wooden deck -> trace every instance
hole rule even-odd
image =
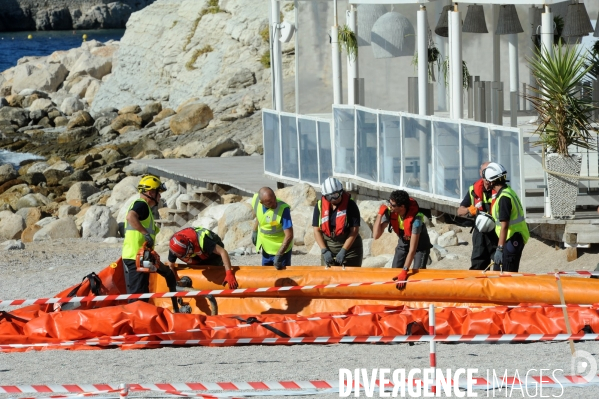
[[[276,190],[276,182],[265,177],[264,172],[263,156],[242,156],[240,157],[229,157],[158,159],[144,159],[132,161],[141,164],[147,165],[149,173],[187,183],[196,186],[205,187],[207,183],[214,183],[219,185],[231,187],[230,192],[251,196],[264,186],[269,186]]]

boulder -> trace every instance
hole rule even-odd
[[[34,162],[30,164],[22,166],[18,171],[19,175],[24,175],[30,173],[35,173],[42,172],[42,173],[50,166],[47,162],[41,161],[43,162]]]
[[[88,112],[84,111],[78,111],[72,115],[71,119],[67,125],[67,130],[71,130],[80,127],[84,127],[93,126],[94,122],[93,118],[91,116]]]
[[[28,227],[38,222],[42,218],[42,213],[38,207],[25,207],[18,210],[16,214],[20,215],[25,221],[26,226]]]
[[[35,20],[36,30],[70,30],[72,27],[72,18],[68,6],[57,6],[50,8],[39,8],[35,16]]]
[[[76,225],[74,218],[68,217],[69,218],[55,219],[45,225],[33,235],[33,241],[40,241],[56,239],[76,238],[80,237],[79,231]]]
[[[365,268],[383,268],[389,260],[388,256],[380,255],[382,256],[380,256],[365,258],[362,263],[362,267]]]
[[[18,177],[19,176],[13,165],[9,163],[5,164],[0,166],[0,185],[4,184],[5,183]]]
[[[79,169],[83,168],[86,165],[94,161],[94,157],[90,154],[86,154],[78,157],[73,163],[73,167]]]
[[[197,218],[187,223],[184,227],[202,227],[207,229],[213,231],[218,228],[218,222],[217,220],[207,216],[198,216]]]
[[[105,206],[96,206],[94,205],[89,208],[85,214],[84,220],[82,224],[82,238],[93,237],[98,237],[102,238],[111,237],[116,237],[117,235],[118,226],[115,218],[112,216],[109,208]]]
[[[61,64],[50,64],[42,69],[36,70],[29,76],[21,80],[13,81],[12,91],[17,93],[24,89],[28,88],[50,92],[55,92],[61,83],[62,84],[69,72],[65,66]]]
[[[69,175],[69,172],[57,170],[55,169],[49,169],[43,172],[46,179],[46,183],[48,187],[52,187],[60,185],[59,184],[60,180]]]
[[[58,213],[58,217],[59,219],[77,215],[81,210],[81,208],[77,206],[67,205],[63,205],[59,207]]]
[[[68,88],[68,93],[83,99],[86,95],[88,88],[91,84],[92,81],[100,81],[90,76],[82,76],[78,81]]]
[[[21,235],[26,226],[24,218],[18,214],[14,214],[9,211],[2,211],[0,214],[0,239],[7,240],[16,239],[20,238]]]
[[[72,115],[78,111],[82,111],[85,107],[82,101],[78,100],[80,99],[76,97],[66,97],[60,106],[60,110],[65,114],[69,116]]]
[[[89,85],[85,93],[85,98],[86,102],[90,105],[92,104],[94,100],[96,95],[100,89],[102,84],[102,81],[94,79],[89,83]]]
[[[366,200],[362,201],[358,204],[360,211],[360,215],[363,220],[372,228],[377,217],[380,205],[386,204],[386,202],[378,201],[372,201]]]
[[[152,122],[157,123],[163,120],[176,114],[176,113],[173,109],[168,108],[161,110],[152,120]]]
[[[371,252],[372,256],[377,256],[385,254],[389,254],[393,255],[395,253],[395,249],[398,243],[398,236],[394,233],[387,233],[385,232],[380,238],[376,240],[372,243]]]
[[[292,209],[302,205],[313,207],[317,202],[317,196],[316,192],[312,186],[305,183],[304,183],[276,190],[275,193],[276,197],[287,203],[290,207]]]
[[[91,126],[85,127],[77,127],[66,131],[59,134],[56,140],[58,144],[78,143],[85,139],[93,136],[97,134],[97,130]]]
[[[442,247],[446,248],[450,246],[457,246],[458,244],[458,238],[455,231],[451,230],[447,232],[438,237],[437,244]]]
[[[136,195],[139,196],[137,189],[137,185],[139,184],[140,178],[139,176],[127,176],[113,187],[112,193],[106,204],[114,212],[119,209],[122,203],[126,200]]]
[[[92,55],[90,52],[83,52],[73,67],[68,77],[69,81],[78,76],[86,75],[98,79],[100,79],[111,72],[112,68],[112,57],[101,57]]]
[[[213,113],[209,106],[203,103],[199,104],[196,103],[185,106],[181,111],[170,119],[169,124],[171,131],[176,135],[192,132],[206,127],[213,118]]]
[[[19,108],[6,107],[2,107],[0,110],[0,121],[7,121],[12,124],[16,125],[20,127],[26,126],[29,122],[29,111]]]
[[[19,239],[15,240],[8,240],[0,244],[0,251],[17,250],[21,250],[25,249],[25,244],[24,246],[23,242]]]
[[[42,228],[43,227],[37,224],[33,224],[33,225],[26,227],[23,231],[21,235],[21,241],[24,242],[33,242],[33,237],[37,231],[41,230]]]
[[[83,181],[84,182],[78,182],[73,184],[70,188],[66,195],[66,200],[69,205],[80,206],[87,202],[87,197],[100,191],[100,190],[91,183]]]
[[[118,115],[121,115],[129,113],[137,114],[141,112],[141,109],[139,105],[129,105],[123,107],[118,111]]]
[[[246,68],[244,68],[234,73],[228,80],[227,83],[227,87],[233,89],[245,88],[256,83],[256,79],[254,73]]]
[[[222,238],[225,248],[231,249],[248,246],[252,245],[251,238],[254,224],[254,220],[248,220],[241,222],[237,223],[229,227],[224,237]]]
[[[142,120],[140,116],[132,113],[129,113],[120,115],[112,121],[111,125],[110,125],[113,130],[119,131],[124,128],[128,126],[132,126],[136,129],[141,128]]]
[[[22,180],[30,185],[36,186],[42,183],[45,183],[46,181],[44,174],[39,172],[34,172],[36,173],[28,173],[22,176],[21,177],[21,181]]]
[[[73,168],[68,162],[61,160],[56,160],[58,161],[54,162],[43,171],[44,173],[51,170],[56,170],[68,172],[70,173],[73,172]]]
[[[73,29],[120,29],[124,28],[126,23],[134,9],[129,5],[122,2],[110,2],[112,3],[94,5],[76,19],[73,24]],[[137,4],[145,4],[142,2],[138,2]]]
[[[249,204],[245,203],[234,203],[232,204],[228,204],[227,212],[219,219],[218,228],[217,234],[221,237],[225,237],[229,228],[233,227],[239,223],[251,220],[253,221],[255,217],[253,210]]]
[[[145,105],[143,109],[143,113],[151,114],[153,115],[157,115],[163,110],[162,105],[161,103],[157,102],[153,102]]]
[[[38,98],[30,105],[29,110],[31,112],[38,110],[48,111],[50,108],[54,107],[54,103],[51,100],[43,98]]]
[[[41,207],[49,204],[52,202],[48,198],[40,193],[31,193],[25,195],[16,201],[15,208],[18,210],[22,208]]]
[[[57,116],[53,121],[55,126],[58,127],[67,126],[68,122],[68,118],[67,118],[63,116]]]

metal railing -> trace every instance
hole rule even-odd
[[[263,111],[265,173],[274,176],[294,181],[302,181],[315,185],[332,175],[391,189],[402,188],[432,199],[440,199],[459,204],[468,191],[468,187],[479,178],[480,163],[489,160],[498,162],[506,167],[512,187],[524,201],[524,186],[522,158],[523,149],[522,135],[519,129],[477,122],[378,110],[357,106],[335,105],[332,120],[266,110]]]

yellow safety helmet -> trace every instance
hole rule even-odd
[[[152,190],[158,190],[158,192],[162,192],[166,191],[165,185],[161,182],[159,178],[153,175],[143,175],[137,187],[138,191],[141,193]]]

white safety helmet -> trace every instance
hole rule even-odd
[[[479,212],[476,218],[475,223],[476,227],[479,231],[483,233],[487,233],[493,231],[495,228],[495,221],[492,216],[488,214],[483,212]]]
[[[339,192],[343,190],[343,186],[341,182],[337,179],[333,177],[328,177],[321,186],[321,191],[323,196],[332,194],[336,192]]]
[[[501,165],[492,161],[488,166],[484,169],[483,174],[484,179],[490,182],[492,182],[501,178],[506,178],[507,172],[505,168]]]

